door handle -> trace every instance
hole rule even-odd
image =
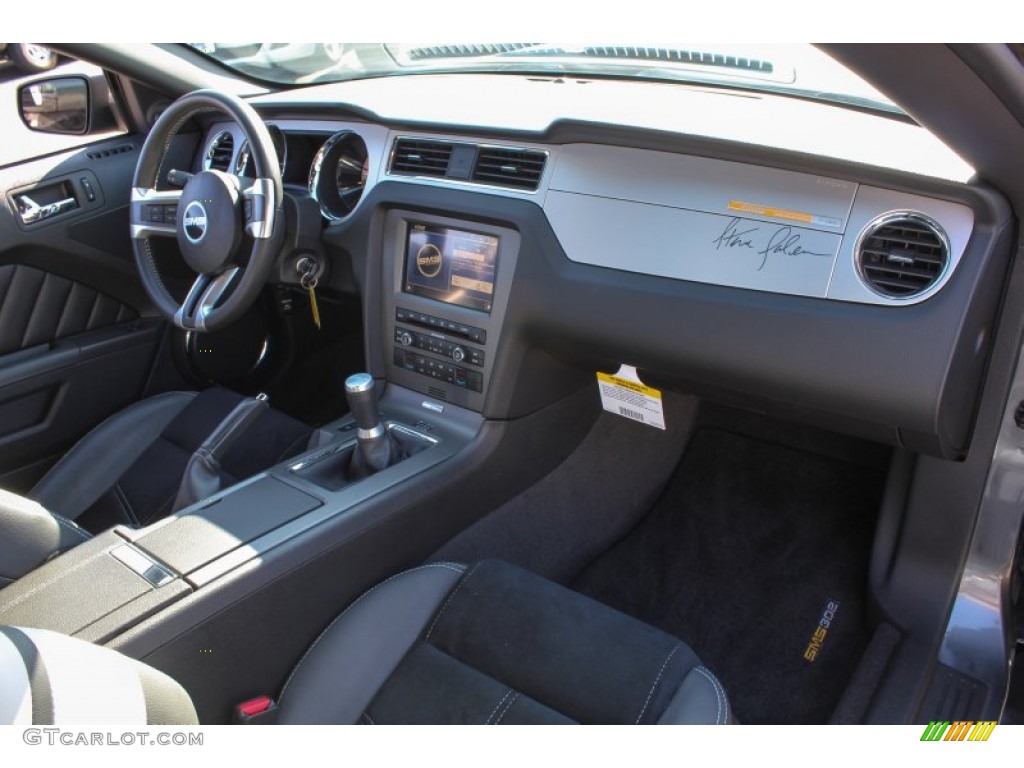
[[[78,207],[77,200],[73,197],[69,197],[43,205],[38,204],[26,194],[14,196],[19,210],[19,214],[23,224],[32,224],[47,219],[64,212],[72,210]]]

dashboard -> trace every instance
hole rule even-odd
[[[368,357],[374,374],[423,394],[438,409],[448,402],[499,419],[524,415],[597,371],[634,364],[646,380],[951,459],[962,456],[969,444],[973,414],[1008,259],[1009,215],[1004,201],[991,190],[968,182],[970,174],[921,129],[898,121],[779,97],[753,99],[675,88],[673,98],[720,101],[727,115],[713,136],[705,112],[649,115],[611,123],[600,90],[571,89],[569,103],[543,103],[531,118],[507,115],[499,94],[473,111],[463,100],[449,100],[441,121],[437,102],[401,84],[328,86],[253,100],[271,130],[287,191],[311,197],[320,208],[329,258],[350,262],[363,298]],[[206,125],[200,153],[203,167],[247,172],[245,136],[230,122]],[[519,78],[498,79],[496,90],[536,89]],[[794,138],[812,134],[811,152],[794,150]],[[779,123],[800,116],[800,129],[780,132]],[[807,126],[808,115],[817,115],[828,136]],[[760,117],[765,135],[750,132]]]

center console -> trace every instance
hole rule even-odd
[[[395,387],[382,399],[380,414],[386,427],[401,448],[400,460],[377,473],[355,478],[350,471],[351,458],[356,449],[358,428],[350,416],[319,429],[308,452],[224,490],[172,516],[140,529],[117,527],[47,563],[0,592],[0,624],[39,626],[97,642],[106,642],[155,611],[163,610],[250,565],[268,566],[268,553],[315,534],[319,547],[346,540],[374,522],[373,515],[362,514],[364,506],[457,454],[480,431],[479,415],[451,407],[443,417],[423,411],[415,394]],[[275,569],[263,567],[266,576]]]
[[[519,252],[520,235],[511,229],[403,210],[392,210],[385,216],[382,271],[384,279],[383,314],[388,380],[437,400],[481,411],[488,391]]]
[[[0,592],[0,623],[51,629],[118,649],[167,673],[187,688],[204,723],[226,722],[233,704],[259,694],[276,694],[289,671],[323,627],[367,587],[425,559],[452,536],[544,476],[572,451],[598,413],[590,392],[548,393],[544,402],[514,418],[483,418],[485,398],[502,394],[493,379],[521,243],[519,232],[496,224],[413,211],[411,202],[383,211],[366,246],[365,309],[369,320],[368,356],[377,360],[365,384],[379,395],[379,423],[397,447],[398,460],[368,474],[351,471],[355,448],[377,433],[350,416],[321,428],[307,452],[144,528],[110,530],[52,560]]]

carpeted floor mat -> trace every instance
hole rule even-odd
[[[626,538],[592,562],[575,580],[572,587],[687,640],[723,683],[741,723],[826,723],[867,642],[863,605],[870,548],[885,475],[878,462],[859,464],[804,451],[706,426],[695,434],[675,474],[651,512]]]

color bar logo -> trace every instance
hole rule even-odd
[[[921,737],[920,741],[987,741],[997,723],[993,721],[931,721]]]

